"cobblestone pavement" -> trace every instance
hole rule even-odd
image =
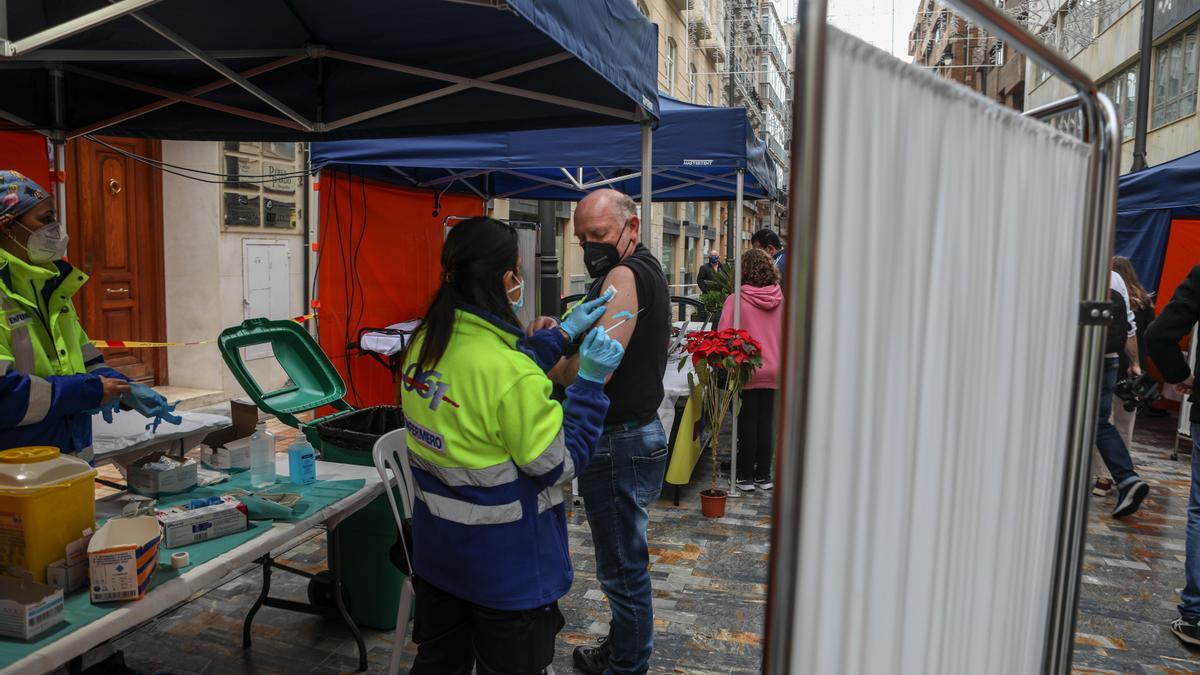
[[[1190,456],[1182,455],[1178,461],[1170,459],[1174,435],[1175,418],[1142,418],[1138,420],[1133,441],[1133,459],[1140,474],[1151,486],[1152,491],[1137,514],[1119,521],[1108,516],[1115,503],[1115,496],[1092,498],[1075,648],[1075,671],[1083,673],[1177,673],[1200,672],[1200,652],[1184,647],[1169,630],[1169,622],[1177,616],[1178,591],[1185,581],[1183,570],[1186,512],[1190,482]]]
[[[1186,650],[1167,629],[1182,581],[1184,522],[1189,474],[1186,454],[1181,461],[1170,460],[1173,420],[1140,420],[1134,443],[1135,463],[1154,491],[1138,514],[1121,522],[1108,517],[1113,498],[1093,499],[1076,646],[1077,673],[1200,673],[1200,653]],[[683,489],[679,507],[673,505],[669,488],[652,509],[650,531],[657,628],[652,673],[748,673],[759,672],[770,522],[770,498],[761,494],[730,501],[727,517],[711,521],[699,515],[698,485]],[[335,622],[273,609],[262,609],[254,626],[255,646],[244,652],[240,645],[241,620],[260,588],[257,573],[247,573],[119,641],[130,667],[146,673],[352,673],[357,661],[355,646],[347,631]],[[607,604],[597,582],[587,522],[580,509],[570,514],[570,544],[578,575],[572,591],[561,603],[568,623],[560,637],[555,666],[559,674],[571,673],[570,650],[607,632]],[[312,538],[291,551],[287,558],[302,569],[319,570],[324,560],[324,536],[316,532]],[[389,654],[390,634],[366,630],[371,672],[384,672]],[[280,596],[304,599],[303,580],[277,573],[272,586]],[[704,461],[694,474],[699,484],[708,473]],[[403,662],[411,663],[412,645]]]

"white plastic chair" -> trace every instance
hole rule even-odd
[[[390,485],[392,476],[396,478],[396,483],[403,505],[403,514],[411,514],[413,505],[413,480],[406,449],[406,429],[399,429],[387,433],[379,438],[373,448],[373,462],[385,486]],[[395,633],[388,671],[389,675],[398,675],[400,656],[407,644],[408,625],[413,606],[413,588],[410,574],[404,579],[398,610]],[[396,502],[395,496],[391,488],[384,490],[395,520],[408,568],[412,572],[412,562],[408,544],[404,537],[402,513]]]

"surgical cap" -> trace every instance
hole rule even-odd
[[[48,197],[48,192],[34,181],[14,170],[0,170],[0,216],[20,216]]]

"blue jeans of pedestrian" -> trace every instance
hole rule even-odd
[[[1192,449],[1191,485],[1187,513],[1185,567],[1185,585],[1180,597],[1181,601],[1178,608],[1181,616],[1186,619],[1194,621],[1200,618],[1200,423],[1191,423],[1191,432],[1193,444]]]
[[[608,599],[612,615],[608,643],[611,650],[608,674],[646,673],[652,651],[654,628],[647,534],[648,506],[659,497],[667,464],[667,437],[660,422],[656,419],[639,428],[608,430],[601,436],[590,463],[579,477],[579,487],[590,526],[595,551],[598,579]]]
[[[1096,446],[1116,486],[1122,490],[1140,478],[1133,467],[1129,451],[1116,428],[1110,421],[1118,372],[1118,358],[1106,358],[1100,397],[1100,406],[1096,439]]]

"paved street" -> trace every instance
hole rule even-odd
[[[1076,650],[1077,673],[1200,673],[1200,654],[1183,648],[1167,629],[1182,580],[1183,536],[1188,464],[1169,460],[1171,421],[1142,420],[1135,439],[1135,458],[1154,490],[1140,514],[1122,523],[1110,519],[1111,500],[1093,502]],[[679,507],[673,506],[669,491],[654,507],[651,518],[652,568],[656,593],[656,649],[652,665],[653,673],[758,673],[765,595],[771,500],[761,495],[731,501],[727,517],[714,521],[699,516],[697,485],[684,489]],[[356,664],[355,645],[344,628],[317,618],[264,608],[255,624],[255,648],[244,653],[240,646],[241,618],[256,596],[259,580],[254,567],[242,576],[121,641],[129,666],[146,673],[335,673],[352,671]],[[571,673],[570,649],[606,632],[607,606],[598,586],[586,518],[572,512],[570,541],[577,570],[576,585],[562,603],[567,620],[555,664],[558,673]],[[292,564],[314,571],[321,569],[324,557],[324,535],[317,534],[288,554]],[[382,672],[388,663],[389,635],[367,630],[371,672]],[[302,581],[279,573],[273,584],[284,597],[304,598]],[[696,477],[706,476],[707,464],[701,462]]]

